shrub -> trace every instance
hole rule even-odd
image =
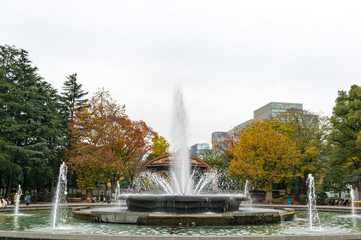
[[[324,205],[326,204],[327,206],[328,202],[329,201],[325,202],[328,197],[326,193],[325,192],[321,192],[319,193],[318,193],[316,197],[316,201],[317,205]]]

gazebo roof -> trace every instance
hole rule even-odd
[[[166,154],[157,157],[149,161],[142,166],[143,169],[160,169],[169,168],[170,165],[171,167],[171,154]],[[209,170],[211,169],[211,166],[209,164],[202,160],[194,156],[190,156],[191,167],[193,168],[197,168]]]

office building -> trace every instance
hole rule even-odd
[[[215,144],[219,144],[228,138],[228,133],[226,132],[213,132],[212,135],[212,146],[213,150],[215,148]]]
[[[303,104],[301,103],[295,103],[277,102],[271,102],[267,104],[254,111],[254,119],[262,121],[263,120],[267,120],[275,118],[278,114],[285,112],[290,109],[304,110],[303,109]]]
[[[195,144],[190,147],[190,153],[192,156],[196,156],[203,153],[207,150],[211,148],[210,147],[209,144],[205,143],[197,143],[199,144]]]
[[[229,135],[233,135],[236,134],[248,126],[253,120],[254,119],[251,119],[247,121],[240,124],[236,126],[230,130],[228,132]]]

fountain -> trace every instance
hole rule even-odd
[[[148,194],[144,195],[136,194],[131,194],[120,196],[127,201],[128,210],[132,211],[151,212],[195,213],[202,212],[225,212],[238,210],[240,203],[248,198],[242,195],[225,196],[219,195],[207,195],[199,194],[204,187],[211,182],[214,177],[211,172],[204,174],[195,186],[192,173],[191,172],[190,159],[187,141],[188,134],[187,131],[187,117],[183,101],[183,97],[181,92],[178,88],[175,93],[174,102],[174,106],[172,121],[172,127],[173,131],[171,144],[173,151],[172,162],[170,168],[170,184],[165,180],[161,180],[161,177],[158,178],[160,184],[164,186],[166,194]]]
[[[217,177],[216,172],[207,172],[200,175],[196,170],[191,173],[190,159],[187,141],[187,119],[181,91],[178,88],[175,92],[172,130],[173,130],[171,145],[173,154],[172,155],[168,177],[166,178],[154,172],[144,172],[139,176],[161,189],[163,193],[142,193],[124,194],[120,195],[120,199],[125,200],[127,205],[127,211],[121,211],[119,209],[93,209],[89,211],[88,219],[97,220],[103,222],[124,223],[146,225],[233,225],[252,223],[272,223],[281,221],[281,214],[283,219],[289,220],[293,219],[294,211],[259,210],[253,210],[249,208],[240,211],[240,204],[244,201],[249,201],[249,196],[246,194],[224,194],[218,193],[206,194],[202,191],[208,187]],[[72,216],[84,219],[86,214],[83,212],[74,211]]]
[[[55,228],[56,226],[57,221],[60,219],[64,221],[65,218],[61,216],[60,209],[66,202],[67,188],[67,166],[63,162],[60,167],[59,172],[58,180],[56,190],[54,196],[53,202],[52,219],[52,228]]]

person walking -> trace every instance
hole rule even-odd
[[[104,195],[102,191],[100,197],[100,202],[103,203],[105,199],[104,200]]]
[[[7,206],[7,202],[1,195],[0,200],[0,207],[6,207]]]
[[[28,194],[27,194],[25,199],[27,207],[29,205],[30,203],[31,196]]]
[[[108,193],[107,198],[107,203],[110,204],[111,202],[111,197],[110,193]]]

